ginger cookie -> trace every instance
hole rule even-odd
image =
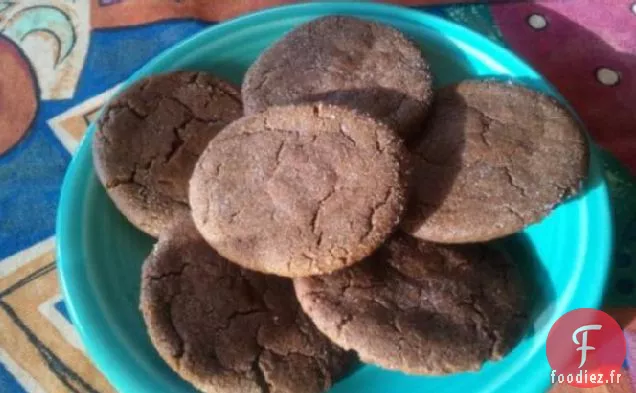
[[[163,227],[175,216],[189,211],[187,191],[189,179],[197,159],[207,144],[224,126],[242,115],[242,105],[239,92],[229,84],[211,75],[200,72],[175,72],[167,74],[151,76],[136,83],[111,100],[103,110],[103,114],[98,121],[93,141],[94,164],[98,176],[114,203],[133,225],[150,235],[157,236]]]
[[[443,243],[460,243],[484,241],[508,235],[542,219],[560,203],[580,191],[588,172],[589,148],[584,132],[568,110],[552,98],[526,88],[508,83],[489,81],[468,81],[439,90],[430,118],[421,137],[411,148],[414,164],[414,194],[402,225],[403,229],[421,239]]]
[[[327,273],[350,265],[371,254],[396,228],[404,209],[409,167],[402,141],[391,129],[375,120],[341,107],[318,104],[286,107],[273,107],[261,113],[239,119],[228,126],[211,142],[198,161],[190,183],[190,201],[195,224],[205,239],[224,257],[249,269],[289,277]]]
[[[295,297],[291,280],[244,270],[221,257],[201,238],[190,219],[176,221],[163,232],[143,267],[141,294],[141,308],[152,342],[163,359],[182,377],[203,392],[280,393],[319,393],[328,390],[348,369],[356,357],[334,345],[318,331],[301,309]]]
[[[405,138],[421,130],[420,125],[426,115],[432,99],[432,73],[418,46],[394,28],[374,22],[343,16],[327,16],[308,23],[294,30],[261,55],[246,73],[242,87],[246,115],[256,113],[273,106],[321,101],[351,108],[385,122]]]
[[[527,321],[526,300],[517,269],[499,252],[482,245],[441,245],[426,242],[398,232],[372,256],[360,263],[328,275],[294,279],[295,290],[302,307],[320,330],[341,347],[357,351],[362,361],[407,373],[436,375],[479,369],[485,361],[500,359],[519,339]]]

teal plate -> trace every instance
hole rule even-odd
[[[91,126],[69,168],[64,180],[57,222],[58,264],[64,297],[75,325],[91,358],[117,390],[124,392],[194,392],[192,388],[169,369],[151,346],[138,308],[140,268],[154,241],[133,228],[117,211],[96,178],[92,162],[91,145],[93,130]],[[533,297],[532,323],[522,341],[502,361],[486,363],[481,371],[440,377],[416,377],[364,365],[334,387],[331,393],[492,392],[541,392],[549,386],[550,372],[545,353],[545,343],[550,326],[559,316],[574,308],[599,307],[610,262],[612,235],[608,195],[597,152],[592,151],[590,179],[582,195],[562,205],[540,223],[499,243],[526,267]],[[132,76],[128,83],[150,74],[181,69],[208,70],[239,84],[246,69],[262,51],[295,26],[325,14],[347,14],[378,21],[396,27],[421,44],[422,49],[430,60],[439,86],[467,78],[490,77],[513,80],[561,98],[545,80],[514,54],[470,30],[416,10],[372,3],[308,3],[266,10],[211,27],[161,54]]]

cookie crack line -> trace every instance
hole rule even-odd
[[[215,124],[222,122],[222,120],[217,117],[214,117],[210,119],[207,119],[196,116],[192,109],[188,105],[184,103],[175,96],[165,96],[160,100],[166,100],[171,101],[177,104],[187,111],[188,115],[192,116],[192,120],[197,120],[208,125]]]
[[[235,88],[230,85],[222,80],[214,78],[213,83],[209,84],[204,82],[200,83],[200,77],[203,76],[199,73],[195,73],[191,80],[187,83],[188,87],[193,85],[199,88],[202,88],[206,90],[216,90],[228,96],[238,103],[241,103],[240,93],[235,90]],[[209,93],[212,98],[214,96],[210,93]]]
[[[139,108],[136,108],[131,99],[127,99],[126,102],[126,108],[136,117],[141,121],[145,120],[146,119],[150,116],[150,113],[144,113],[139,110]],[[152,112],[156,111],[157,107],[153,107],[151,111]]]
[[[124,100],[120,99],[115,102],[109,105],[102,116],[102,125],[110,121],[111,121],[112,112],[118,112],[127,111],[139,121],[142,122],[146,120],[149,114],[145,114],[141,113],[135,108],[131,104],[129,99]]]
[[[571,197],[576,194],[577,194],[578,190],[578,189],[582,187],[582,185],[574,186],[562,186],[564,185],[554,183],[553,185],[557,190],[559,192],[562,199]]]
[[[545,131],[541,136],[535,136],[533,130],[514,123],[509,123],[485,113],[480,109],[467,103],[464,103],[465,107],[475,111],[479,114],[482,125],[487,123],[488,127],[488,131],[490,130],[492,123],[496,123],[505,128],[516,128],[522,130],[525,136],[531,136],[542,141],[551,141],[561,143],[569,143],[583,145],[586,143],[584,138],[581,133],[581,139],[555,139],[545,135]],[[542,122],[544,130],[546,121]],[[499,134],[500,139],[503,134]],[[512,138],[512,140],[517,140],[516,138]],[[491,145],[487,143],[489,147]],[[483,121],[486,120],[486,123]]]
[[[159,154],[152,157],[147,162],[142,165],[140,162],[135,162],[129,175],[124,178],[115,178],[105,182],[104,187],[107,189],[111,189],[125,185],[134,185],[146,190],[150,193],[169,199],[173,203],[189,208],[189,203],[177,199],[171,195],[159,191],[153,187],[138,181],[135,179],[139,170],[141,169],[146,171],[151,169],[157,160],[162,159],[166,163],[168,162],[171,156],[176,153],[173,151],[169,151],[166,156]],[[176,138],[182,140],[178,133],[179,126],[173,130]],[[186,142],[181,142],[178,147],[179,148]],[[185,120],[184,124],[188,124],[190,122]]]
[[[519,191],[521,195],[525,198],[528,198],[529,196],[526,189],[522,186],[516,182],[511,170],[509,166],[503,166],[504,170],[506,175],[507,175],[510,185]]]
[[[253,132],[246,132],[234,133],[230,136],[220,136],[215,138],[215,143],[229,142],[237,139],[241,139],[254,136],[260,134],[257,130]],[[269,124],[264,124],[263,127],[268,133],[278,133],[282,134],[286,137],[294,137],[299,138],[300,132],[295,130],[289,130],[273,128]]]
[[[502,205],[505,209],[518,219],[521,223],[524,223],[525,221],[522,215],[515,209],[512,206],[508,205]]]
[[[275,159],[275,165],[274,172],[277,171],[281,164],[281,159],[282,153],[285,147],[287,139],[283,138],[276,152]]]
[[[307,317],[306,317],[302,308],[299,303],[296,303],[297,308],[296,312],[296,316],[295,323],[300,331],[302,336],[303,336],[309,345],[313,342],[312,337],[307,330],[308,327],[311,328],[312,321]]]
[[[303,337],[305,338],[307,344],[311,349],[313,341],[311,335],[306,329],[311,326],[312,322],[304,322],[303,320],[304,312],[299,304],[296,316],[295,324]],[[317,350],[315,353],[309,355],[298,351],[291,350],[287,352],[293,354],[294,354],[306,357],[314,360],[320,364],[321,368],[322,373],[323,371],[323,377],[327,376],[326,369],[323,369],[323,362],[326,363],[328,362],[328,354],[324,351]],[[304,321],[310,321],[308,318]],[[322,340],[319,337],[318,340]],[[330,343],[325,343],[328,345]]]
[[[337,191],[335,184],[328,193],[323,198],[318,201],[318,207],[315,212],[310,222],[311,227],[314,234],[318,236],[317,243],[322,243],[322,232],[318,233],[317,228],[319,224],[319,216],[321,211],[326,203],[328,199],[335,195]]]
[[[270,383],[267,379],[265,373],[261,367],[260,360],[264,353],[265,353],[266,349],[261,346],[261,352],[255,358],[252,363],[251,371],[253,372],[255,381],[261,390],[261,393],[269,393],[272,391]],[[256,331],[260,331],[261,326],[260,328]]]
[[[164,157],[164,162],[169,163],[178,152],[185,144],[186,141],[181,137],[179,131],[184,130],[192,123],[196,120],[195,116],[184,121],[172,129],[173,136],[174,136],[173,140],[171,144],[171,148]]]
[[[173,311],[173,305],[176,298],[181,295],[181,284],[179,288],[173,296],[167,301],[168,305],[168,317],[166,318],[170,329],[174,332],[177,343],[177,347],[174,355],[173,356],[175,360],[177,370],[181,369],[181,360],[185,353],[185,341],[174,322]],[[178,271],[168,272],[158,275],[147,275],[147,278],[151,281],[162,281],[169,278],[181,278],[186,268],[190,267],[190,264],[184,263]]]
[[[177,293],[170,299],[169,304],[169,317],[167,318],[171,329],[173,330],[178,341],[177,349],[174,356],[176,364],[177,369],[181,369],[181,360],[185,353],[185,341],[174,322],[173,311],[173,306],[175,298],[181,294],[181,288],[178,293]]]
[[[151,280],[154,281],[163,280],[167,278],[180,278],[183,274],[186,268],[192,266],[188,263],[183,263],[179,270],[175,271],[168,272],[157,275],[150,275],[146,276]]]
[[[355,140],[350,135],[345,132],[344,127],[342,123],[340,123],[339,128],[339,133],[352,144],[354,148],[357,147],[357,144]]]
[[[267,310],[259,308],[254,308],[249,310],[241,311],[235,311],[230,314],[227,318],[227,323],[217,329],[217,332],[222,332],[228,330],[235,319],[248,316],[267,313]],[[215,310],[208,312],[211,314],[215,312]]]
[[[385,206],[386,206],[389,200],[394,192],[394,187],[389,187],[383,199],[372,207],[371,214],[369,218],[369,229],[361,236],[360,241],[364,241],[369,236],[370,236],[376,227],[376,216],[379,210]]]
[[[198,87],[200,85],[196,83],[196,82],[198,78],[199,74],[195,72],[194,72],[190,74],[188,80],[186,81],[186,85],[189,86],[190,86],[194,85]]]
[[[139,162],[133,163],[133,167],[130,173],[126,177],[122,178],[117,178],[117,177],[106,182],[105,187],[107,189],[115,188],[122,185],[129,184],[137,184],[142,187],[146,188],[148,187],[135,181],[135,177],[137,176],[137,172],[141,169],[145,170],[149,170],[152,166],[154,162],[158,157],[154,157],[149,160],[149,162],[141,166]]]
[[[395,124],[399,122],[398,114],[401,110],[401,109],[407,101],[411,101],[421,103],[419,104],[426,105],[421,99],[421,97],[413,97],[408,94],[404,93],[400,93],[399,104],[395,105],[395,109],[389,114],[388,118],[391,122]],[[407,126],[412,127],[415,121],[411,121]]]
[[[348,315],[344,315],[336,325],[336,329],[338,336],[342,336],[342,331],[347,325],[353,321],[354,317],[352,314],[346,314]]]
[[[375,142],[374,146],[377,152],[381,154],[383,154],[385,150],[385,146],[382,146],[380,143],[380,137],[377,130],[375,130],[375,139],[374,137]]]
[[[121,179],[114,179],[105,184],[105,188],[112,189],[126,185],[131,185],[136,186],[158,196],[163,197],[169,199],[173,203],[177,205],[185,207],[188,209],[190,209],[189,203],[179,200],[172,196],[158,191],[146,185],[141,183],[134,180],[136,169],[135,169],[129,178]]]
[[[493,332],[484,327],[484,325],[489,319],[481,308],[477,306],[477,301],[474,295],[470,297],[470,302],[466,302],[465,304],[469,305],[481,320],[481,323],[477,322],[478,329],[489,338],[490,344],[489,357],[492,361],[497,359],[495,352],[498,345],[500,341],[499,337]],[[483,289],[482,291],[482,297],[483,295]]]
[[[259,303],[262,307],[263,311],[270,311],[274,310],[274,307],[270,307],[266,300],[266,295],[271,289],[269,285],[266,285],[264,289],[261,291],[255,286],[245,273],[247,273],[242,269],[238,269],[239,274],[244,282],[247,286],[253,299],[257,299]]]
[[[149,85],[150,84],[150,80],[148,79],[144,79],[138,86],[140,94],[141,93],[143,93]]]
[[[271,70],[267,70],[263,71],[261,80],[259,82],[256,86],[250,88],[249,91],[257,91],[261,89],[266,83],[268,83],[271,76],[277,69],[269,69]],[[267,101],[268,102],[264,97],[263,101]],[[250,96],[250,94],[246,94],[246,96]]]
[[[484,144],[490,148],[492,148],[492,144],[491,143],[487,137],[487,135],[490,131],[490,129],[492,122],[492,118],[481,112],[478,112],[480,116],[480,120],[482,124],[482,129],[480,133],[480,135]]]
[[[414,156],[428,166],[430,166],[440,168],[459,168],[462,166],[460,165],[456,165],[454,166],[445,162],[440,162],[432,161],[424,154],[426,153],[421,152],[416,149],[415,149],[410,152],[412,156]],[[449,157],[453,157],[453,154],[448,154]]]

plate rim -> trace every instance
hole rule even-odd
[[[278,6],[245,14],[235,18],[207,27],[159,53],[120,84],[115,94],[143,76],[150,74],[158,68],[165,68],[162,64],[170,61],[172,57],[196,45],[199,41],[205,41],[209,35],[220,35],[228,30],[235,31],[246,25],[252,25],[264,19],[270,21],[273,15],[283,19],[291,14],[313,17],[330,14],[346,13],[362,16],[386,16],[427,26],[433,26],[453,31],[455,36],[468,37],[472,40],[486,42],[497,51],[491,57],[498,57],[498,53],[503,53],[518,66],[529,70],[539,76],[542,80],[562,102],[567,103],[550,82],[513,52],[478,32],[420,9],[388,4],[345,2],[312,2]],[[73,236],[67,229],[70,225],[67,217],[73,215],[74,208],[73,197],[79,193],[86,193],[85,189],[76,189],[73,185],[78,182],[78,175],[88,171],[80,165],[89,160],[93,173],[91,145],[94,123],[91,123],[72,157],[64,175],[56,219],[56,252],[61,292],[74,325],[83,341],[88,357],[114,388],[120,391],[130,386],[126,373],[113,371],[113,366],[117,359],[107,350],[108,344],[95,339],[95,328],[82,319],[79,309],[94,306],[96,299],[86,300],[86,293],[74,287],[73,278],[79,276],[86,277],[86,269],[82,269],[83,258],[72,255],[67,255],[66,250],[72,249],[74,242],[70,240]],[[608,187],[596,147],[590,144],[590,173],[594,170],[599,171],[601,182],[595,188],[604,203],[601,207],[605,209],[595,211],[594,217],[601,227],[611,229],[604,238],[605,249],[596,250],[601,260],[597,269],[597,276],[603,283],[596,297],[582,307],[598,308],[601,304],[610,270],[614,236]],[[78,283],[90,289],[90,285]],[[80,298],[72,294],[84,294]],[[83,217],[83,212],[74,214]],[[549,385],[546,374],[546,387]]]

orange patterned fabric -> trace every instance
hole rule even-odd
[[[167,0],[92,0],[91,13],[91,25],[95,28],[103,28],[144,24],[167,19],[190,18],[208,21],[221,21],[263,8],[300,2],[292,0]],[[470,2],[470,0],[395,0],[386,2],[410,6],[414,5],[464,3]]]

